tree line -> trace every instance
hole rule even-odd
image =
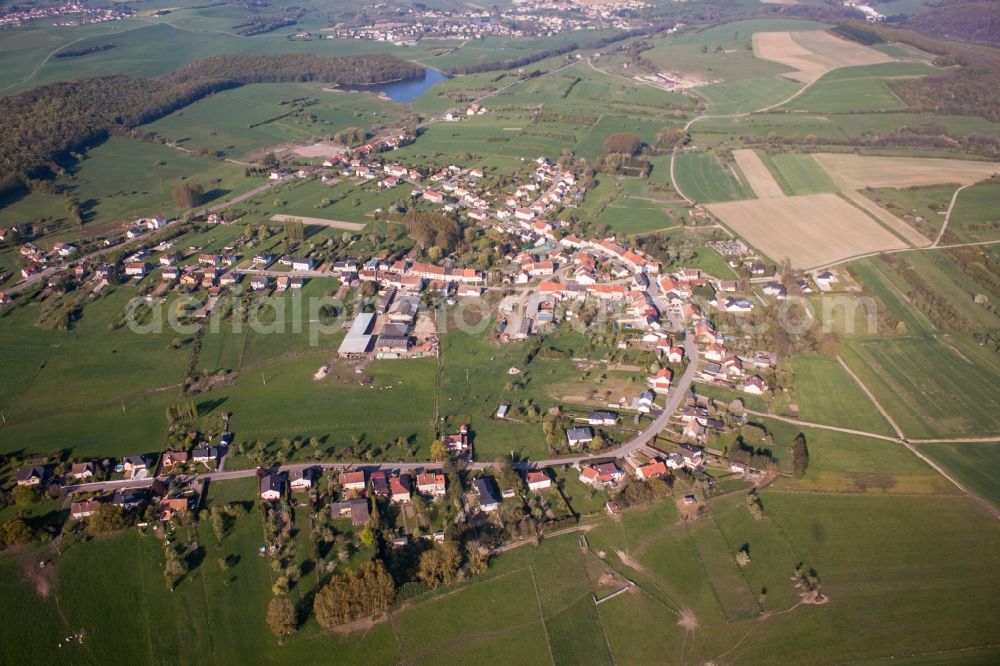
[[[310,54],[284,54],[280,55],[221,55],[195,61],[164,77],[168,81],[175,83],[186,83],[194,81],[225,80],[242,84],[261,83],[316,81],[341,85],[368,85],[419,77],[423,70],[419,65],[402,60],[390,54],[379,54],[325,58]]]

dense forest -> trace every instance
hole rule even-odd
[[[420,67],[389,55],[358,56],[324,59],[311,55],[281,56],[222,56],[194,62],[172,74],[156,79],[120,75],[84,78],[74,81],[49,84],[9,97],[0,97],[0,193],[23,187],[28,179],[50,177],[71,159],[73,154],[102,141],[109,135],[122,133],[173,112],[211,93],[248,83],[314,80],[342,84],[367,84],[416,76],[422,71]]]
[[[1000,4],[995,0],[977,0],[971,1],[959,0],[957,1],[940,3],[936,6],[909,18],[904,25],[921,32],[939,37],[995,46],[1000,46]]]
[[[222,55],[196,61],[163,78],[176,83],[212,80],[227,80],[243,84],[300,81],[316,81],[344,85],[365,85],[419,77],[423,70],[420,66],[388,54],[323,58],[311,54],[289,54],[285,55]]]

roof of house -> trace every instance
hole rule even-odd
[[[474,479],[473,484],[476,491],[480,499],[480,504],[495,504],[499,501],[495,492],[495,484],[492,478],[487,476]]]
[[[575,427],[567,429],[566,433],[569,440],[575,440],[579,441],[584,440],[589,440],[593,438],[593,433],[591,429],[587,427]]]
[[[358,483],[365,484],[365,473],[362,469],[357,471],[345,471],[340,473],[339,478],[340,485],[356,484]]]
[[[549,481],[551,480],[547,472],[539,470],[540,471],[531,471],[527,473],[527,482],[530,484],[540,482]]]
[[[261,494],[271,491],[281,493],[284,487],[284,479],[282,475],[278,474],[269,474],[261,478],[260,483],[260,490]]]
[[[406,494],[408,497],[411,493],[410,484],[410,477],[407,475],[400,475],[402,476],[390,478],[389,485],[391,493],[393,496],[401,494]]]

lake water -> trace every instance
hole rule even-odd
[[[364,86],[345,87],[346,90],[383,94],[396,102],[405,103],[410,103],[421,97],[429,88],[438,82],[447,79],[448,76],[436,70],[426,68],[423,75],[417,78],[383,84]]]

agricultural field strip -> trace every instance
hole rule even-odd
[[[320,218],[281,214],[275,214],[270,219],[277,222],[300,221],[307,225],[321,226],[351,231],[361,231],[368,225],[361,223],[357,223]]]
[[[929,185],[956,184],[972,184],[1000,173],[1000,163],[979,161],[932,158],[865,156],[851,154],[813,153],[813,157],[843,190],[861,190],[867,187],[878,188],[900,188]]]
[[[751,149],[733,150],[733,157],[758,199],[782,198],[786,195],[757,153]]]

